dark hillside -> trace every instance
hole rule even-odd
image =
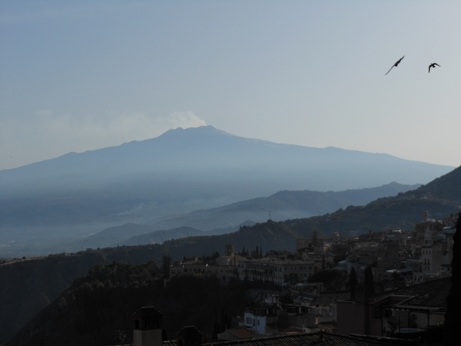
[[[210,236],[192,237],[184,238],[168,241],[163,244],[163,251],[168,254],[173,258],[181,258],[184,256],[198,256],[211,253],[213,251],[222,252],[227,244],[233,244],[237,251],[244,249],[252,249],[257,246],[264,251],[271,250],[287,250],[294,251],[299,234],[283,222],[267,221],[269,222],[254,225],[241,227],[239,231],[217,236]]]
[[[353,232],[362,233],[369,231],[378,231],[390,229],[413,229],[415,223],[421,222],[425,216],[435,219],[443,219],[452,214],[458,213],[461,206],[461,166],[453,171],[417,189],[402,193],[394,197],[381,198],[364,206],[357,207],[351,206],[326,215],[304,219],[289,220],[285,223],[302,235],[306,235],[315,230],[320,230],[326,234],[337,231],[341,233]]]
[[[203,279],[188,277],[171,280],[166,289],[163,284],[163,280],[155,280],[159,269],[153,262],[137,266],[114,263],[107,266],[95,266],[85,278],[75,281],[56,301],[33,318],[7,345],[45,345],[49,346],[74,345],[111,345],[119,335],[126,335],[125,342],[131,342],[133,325],[132,314],[142,306],[154,306],[164,314],[162,327],[166,329],[167,335],[173,337],[180,328],[186,325],[194,325],[204,332],[204,340],[211,340],[215,328],[222,328],[231,316],[242,314],[245,300],[243,286],[239,281],[222,287],[218,280],[213,278]]]
[[[160,246],[151,245],[140,248],[134,247],[124,247],[100,250],[86,251],[70,255],[60,254],[40,258],[28,259],[21,259],[0,264],[0,344],[9,338],[34,315],[49,304],[77,278],[84,277],[92,266],[110,263],[114,261],[136,264],[145,263],[153,258],[159,258],[161,253]]]
[[[460,209],[454,205],[442,204],[436,201],[424,200],[394,200],[390,201],[384,200],[371,203],[364,207],[351,207],[326,215],[307,219],[291,220],[285,221],[289,226],[303,236],[307,236],[315,230],[328,234],[334,232],[338,232],[343,235],[359,234],[371,231],[380,231],[394,229],[399,229],[412,230],[417,223],[423,222],[426,212],[431,218],[440,219],[444,219],[455,212]]]
[[[424,197],[442,200],[455,201],[460,199],[461,185],[461,167],[458,168],[440,177],[435,179],[429,183],[414,191],[421,197]]]

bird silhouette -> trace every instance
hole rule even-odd
[[[397,67],[400,63],[404,57],[404,56],[401,58],[393,64],[391,68],[387,71],[385,75],[386,75],[391,71],[393,67]]]
[[[435,63],[431,63],[428,68],[428,73],[430,73],[431,68],[435,68],[437,66],[441,67],[440,66],[440,65],[434,62]]]

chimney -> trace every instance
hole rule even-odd
[[[199,331],[196,327],[192,326],[187,326],[179,330],[177,334],[177,346],[201,346],[202,344],[202,332]]]
[[[143,307],[136,311],[134,315],[134,321],[133,342],[134,346],[162,346],[163,342],[163,332],[161,326],[161,322],[162,314],[155,308],[151,306],[146,306],[148,307]]]

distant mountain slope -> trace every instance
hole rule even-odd
[[[442,219],[452,214],[460,213],[461,207],[461,166],[454,170],[416,189],[398,195],[394,197],[381,198],[362,207],[351,207],[326,215],[295,221],[289,225],[303,234],[311,232],[315,229],[321,229],[326,233],[339,230],[343,232],[355,232],[362,233],[368,230],[378,230],[406,228],[411,229],[416,222],[420,222],[426,214],[429,218]]]
[[[168,240],[179,238],[202,235],[206,234],[200,230],[190,227],[185,226],[166,230],[152,230],[152,226],[131,223],[118,226],[112,227],[96,234],[78,241],[77,243],[85,248],[107,247],[111,246],[128,245],[160,244]]]
[[[366,204],[378,198],[393,196],[399,193],[416,189],[420,185],[404,185],[396,183],[391,183],[378,187],[359,189],[354,189],[342,191],[329,191],[325,192],[315,191],[281,191],[266,197],[261,197],[234,203],[225,206],[203,210],[194,211],[180,216],[161,219],[155,223],[156,227],[170,228],[186,225],[207,231],[222,227],[226,227],[238,225],[248,220],[255,222],[262,222],[269,219],[276,221],[281,221],[289,219],[304,218],[328,213],[352,205],[358,206]]]
[[[385,154],[376,154],[333,148],[312,148],[293,145],[279,144],[234,136],[209,126],[195,128],[171,130],[156,138],[78,154],[72,153],[53,159],[14,169],[0,171],[0,250],[7,244],[16,244],[16,249],[26,249],[32,242],[37,243],[36,231],[40,228],[40,242],[48,242],[50,237],[65,239],[82,237],[108,227],[130,222],[141,223],[152,223],[158,218],[200,209],[207,209],[262,196],[266,196],[276,191],[292,190],[335,191],[379,186],[394,181],[403,184],[423,184],[450,171],[451,167],[405,160]]]
[[[278,192],[268,197],[262,197],[239,202],[221,207],[191,212],[180,216],[165,218],[159,220],[152,224],[143,225],[130,223],[109,228],[94,235],[78,241],[78,244],[84,248],[91,247],[100,247],[122,245],[139,245],[153,243],[161,243],[166,240],[195,235],[208,235],[203,232],[209,232],[213,234],[235,231],[238,227],[246,222],[254,223],[266,221],[270,219],[277,221],[302,218],[329,213],[351,205],[363,205],[378,198],[396,195],[401,192],[415,189],[419,185],[404,185],[392,183],[373,188],[349,190],[336,192],[300,191],[284,191]]]

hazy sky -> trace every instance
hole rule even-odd
[[[207,124],[239,136],[314,147],[332,146],[370,152],[383,152],[407,159],[457,166],[461,165],[461,1],[407,1],[401,0],[325,1],[236,1],[27,1],[5,0],[0,2],[0,169],[11,168],[61,155],[71,151],[79,152],[155,137],[171,128],[197,126]],[[401,64],[385,76],[388,69],[404,55]],[[435,61],[442,66],[428,72],[428,65]]]

